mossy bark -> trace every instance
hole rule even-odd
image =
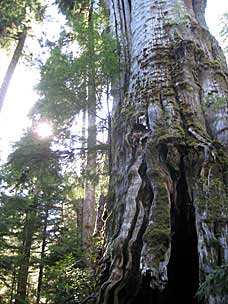
[[[215,108],[217,98],[226,98],[228,91],[227,80],[228,72],[223,54],[215,39],[210,34],[205,23],[204,14],[206,1],[202,0],[185,1],[181,0],[136,0],[126,1],[112,0],[110,4],[110,17],[121,48],[121,68],[119,81],[114,88],[113,151],[112,172],[106,222],[106,245],[101,266],[100,290],[97,303],[108,304],[122,304],[145,302],[156,304],[167,303],[197,303],[195,296],[198,284],[212,268],[228,259],[227,214],[226,196],[227,170],[227,161],[224,151],[228,144],[227,109],[225,105]],[[217,303],[221,300],[210,297],[204,303]],[[215,180],[219,183],[219,187],[212,186]]]

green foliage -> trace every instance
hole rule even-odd
[[[91,247],[86,256],[82,249],[81,228],[78,222],[76,200],[83,197],[85,180],[89,178],[97,181],[97,176],[92,175],[88,170],[78,178],[75,167],[76,159],[74,151],[75,143],[80,140],[76,135],[72,135],[70,129],[77,114],[90,108],[90,103],[94,102],[95,108],[101,108],[103,95],[109,90],[111,81],[115,80],[118,75],[118,50],[116,42],[110,34],[108,19],[100,5],[92,10],[89,1],[59,1],[61,10],[68,16],[69,24],[71,31],[63,31],[59,40],[55,43],[49,43],[51,50],[49,58],[41,68],[41,80],[37,88],[40,98],[30,114],[35,118],[34,123],[41,117],[49,118],[55,126],[55,139],[41,140],[34,135],[34,130],[30,129],[14,147],[7,163],[2,168],[1,173],[0,220],[2,224],[0,231],[1,240],[0,268],[2,284],[7,287],[12,286],[13,276],[16,272],[16,281],[20,276],[21,268],[25,263],[25,255],[22,250],[29,234],[31,245],[29,256],[29,302],[36,291],[33,274],[42,270],[44,274],[41,291],[41,295],[49,304],[74,303],[80,303],[95,290],[95,281],[94,274],[101,244],[99,238],[91,240]],[[11,21],[7,24],[7,31],[11,33],[17,33],[29,24],[28,12],[39,10],[38,1],[25,1],[28,6],[26,11],[17,18],[21,26]],[[94,150],[98,147],[101,151],[99,163],[103,163],[103,154],[107,152],[107,147],[100,144]],[[93,273],[86,268],[84,263],[89,260],[94,267]],[[93,101],[89,100],[89,89],[92,85],[94,89]],[[16,283],[12,292],[15,299]],[[104,166],[99,164],[102,172]],[[23,5],[22,0],[17,3]]]
[[[49,246],[50,254],[49,252],[49,256],[47,259],[48,265],[52,265],[61,260],[66,256],[70,254],[75,261],[79,261],[78,262],[79,265],[82,261],[82,257],[83,255],[81,245],[81,238],[79,230],[76,226],[75,220],[74,218],[66,219],[65,217],[64,225],[61,229],[59,234],[54,243]]]
[[[67,12],[67,14],[70,31],[63,31],[58,42],[53,44],[49,59],[41,68],[41,80],[37,88],[41,98],[34,108],[31,114],[35,114],[39,113],[54,120],[57,125],[68,124],[80,111],[88,108],[88,87],[91,83],[91,77],[96,94],[94,102],[100,107],[102,95],[107,89],[107,84],[116,79],[118,75],[118,49],[116,41],[109,32],[109,26],[108,17],[105,15],[103,7],[99,6],[95,9],[91,11],[90,2],[86,1],[57,1],[65,14]]]
[[[82,112],[87,112],[92,105],[94,116],[97,110],[102,108],[106,98],[105,94],[110,91],[110,82],[117,78],[119,66],[118,49],[116,41],[109,32],[109,22],[103,8],[99,3],[94,9],[89,1],[57,1],[62,11],[67,15],[69,28],[62,32],[59,41],[50,44],[51,50],[50,56],[46,62],[41,68],[41,80],[37,88],[40,98],[31,112],[31,116],[40,115],[53,121],[56,127],[56,134],[58,138],[58,144],[61,143],[67,149],[71,146],[81,144],[85,146],[84,155],[87,153],[87,147],[84,139],[73,136],[71,131],[76,115]],[[107,153],[109,146],[101,144],[94,146],[94,155],[101,151],[102,156]],[[83,178],[91,179],[95,184],[98,180],[97,175],[88,170],[84,170]],[[108,126],[107,119],[102,119],[102,128],[107,130]],[[91,94],[91,88],[92,86],[93,94]],[[72,160],[76,159],[74,154]],[[97,131],[99,127],[97,124]]]
[[[32,281],[33,273],[43,267],[44,276],[40,295],[51,304],[80,303],[95,290],[95,279],[93,275],[84,265],[84,254],[82,250],[81,231],[76,224],[77,220],[75,200],[77,196],[77,186],[71,173],[64,176],[61,167],[61,153],[52,150],[50,140],[41,140],[36,137],[31,128],[19,142],[14,145],[14,151],[10,154],[8,162],[2,166],[1,175],[0,216],[1,225],[0,232],[1,239],[0,244],[0,285],[8,288],[4,296],[9,298],[9,292],[16,273],[16,280],[21,277],[21,272],[26,262],[27,255],[24,250],[24,244],[31,242],[29,265],[30,288],[29,293],[31,297],[26,300],[30,302],[32,294],[36,297],[36,287]],[[12,292],[13,298],[21,296],[16,294],[16,282]],[[45,247],[41,254],[41,246]],[[95,260],[95,256],[91,259]]]
[[[43,292],[46,298],[49,299],[49,303],[58,304],[63,304],[67,303],[72,304],[79,304],[94,291],[95,287],[95,282],[88,269],[84,269],[80,267],[78,267],[74,257],[70,253],[69,255],[65,255],[65,257],[57,262],[52,266],[47,267],[46,272],[46,278],[47,282]]]
[[[206,279],[200,286],[197,293],[197,296],[202,300],[209,297],[209,296],[220,297],[220,302],[218,303],[225,304],[227,303],[228,285],[228,266],[227,264],[219,267],[215,269],[209,274],[207,275]],[[221,298],[226,297],[223,299]]]
[[[33,109],[32,113],[41,113],[46,117],[50,117],[54,121],[57,126],[62,125],[74,117],[80,110],[86,106],[85,93],[85,70],[84,66],[85,59],[81,57],[79,60],[74,60],[71,55],[67,55],[62,52],[61,48],[57,47],[52,50],[49,58],[41,70],[41,80],[37,88],[37,90],[40,96],[40,100]]]
[[[44,225],[48,225],[49,229],[54,233],[59,230],[59,224],[62,214],[61,210],[65,192],[64,180],[61,174],[58,155],[50,149],[50,141],[42,141],[37,139],[31,130],[14,146],[15,150],[10,154],[8,163],[2,166],[1,173],[0,217],[1,225],[0,233],[2,241],[0,243],[1,252],[0,257],[1,280],[6,286],[10,286],[14,271],[20,278],[21,267],[31,255],[28,251],[36,250],[43,238]],[[31,258],[29,263],[30,267],[40,261],[39,260]],[[51,240],[51,235],[46,235],[46,244]],[[27,245],[26,254],[25,253],[25,244],[29,244],[30,241],[32,245]]]
[[[72,303],[81,303],[81,301],[93,292],[95,288],[95,279],[88,269],[84,267],[84,258],[81,246],[81,240],[79,231],[72,219],[65,220],[65,225],[55,243],[49,246],[50,253],[45,260],[46,267],[45,274],[45,280],[43,290],[43,296],[51,302],[49,303],[57,304]]]
[[[104,78],[108,79],[111,82],[115,81],[118,75],[119,71],[119,53],[117,43],[113,36],[112,35],[109,31],[107,26],[105,30],[101,33],[100,38],[101,39],[100,46],[100,54],[99,54],[101,70]]]
[[[0,3],[0,45],[4,45],[7,41],[8,38],[16,38],[19,32],[23,32],[30,27],[31,21],[32,19],[41,20],[43,15],[43,8],[40,0],[12,0],[10,1],[6,0],[2,0]]]
[[[66,14],[70,14],[70,12],[74,9],[75,3],[76,1],[74,0],[56,0],[55,2],[58,6],[62,13],[68,15]],[[78,4],[79,2],[81,6],[83,2],[88,2],[86,1],[77,1]]]

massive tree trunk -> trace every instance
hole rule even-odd
[[[204,17],[206,0],[110,0],[109,4],[111,21],[121,48],[120,62],[122,71],[119,82],[114,88],[113,154],[109,202],[107,206],[106,242],[98,303],[107,304],[149,303],[158,304],[164,303],[187,304],[198,303],[195,294],[199,284],[214,266],[223,264],[228,258],[227,209],[226,205],[227,161],[225,150],[228,144],[228,129],[226,100],[228,91],[227,80],[228,73],[224,57],[218,44],[208,31]],[[204,303],[221,303],[222,299],[209,296]]]

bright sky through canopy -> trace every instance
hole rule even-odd
[[[51,136],[53,134],[53,130],[51,124],[45,121],[43,122],[38,123],[37,128],[36,126],[35,131],[39,137],[43,138],[47,138]]]
[[[13,76],[5,99],[3,108],[0,114],[0,161],[6,160],[7,155],[10,151],[10,144],[18,140],[23,133],[24,129],[31,125],[31,121],[28,119],[27,114],[39,97],[34,88],[37,84],[39,80],[39,70],[36,66],[31,66],[20,63],[17,67]],[[44,32],[47,39],[55,41],[57,38],[60,31],[65,22],[65,18],[61,15],[59,15],[55,6],[51,5],[52,0],[45,0],[49,5],[46,13],[47,19],[43,25],[35,24],[31,33],[33,37],[27,37],[25,47],[36,56],[40,53],[40,46],[38,40],[41,36],[41,33]],[[12,54],[7,57],[5,52],[0,51],[0,83],[1,83],[11,58]],[[45,58],[47,57],[47,53],[45,54],[40,55]]]
[[[207,0],[206,19],[208,25],[211,33],[214,35],[221,45],[222,45],[223,39],[220,35],[221,27],[221,18],[225,12],[228,12],[228,0]]]
[[[26,67],[21,64],[16,69],[15,74],[14,74],[9,88],[3,109],[0,115],[0,139],[1,137],[0,146],[0,160],[5,159],[7,154],[9,151],[9,143],[18,140],[21,135],[22,135],[23,129],[29,125],[29,120],[26,116],[32,106],[38,98],[36,93],[33,88],[37,83],[39,79],[39,73],[37,68],[33,67]],[[221,45],[223,39],[218,36],[221,29],[221,23],[220,19],[224,12],[228,12],[228,0],[208,0],[207,3],[206,20],[212,34],[218,39]],[[64,22],[63,17],[57,15],[57,10],[50,6],[49,9],[49,13],[52,17],[50,21],[44,25],[49,37],[57,34],[61,26]],[[6,70],[8,63],[5,54],[0,54],[0,69],[1,73]],[[27,40],[27,44],[34,50],[38,47],[37,39],[30,39]],[[4,75],[0,73],[0,82]]]

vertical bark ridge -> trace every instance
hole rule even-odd
[[[138,172],[140,166],[142,161],[141,156],[138,156],[129,171],[128,179],[129,181],[128,192],[127,190],[126,200],[128,203],[128,207],[124,211],[122,217],[122,221],[120,229],[117,237],[114,241],[112,247],[113,245],[113,251],[116,253],[111,266],[111,272],[110,276],[109,281],[110,282],[105,295],[105,301],[108,302],[110,297],[111,290],[123,279],[124,275],[126,261],[125,256],[125,249],[127,248],[127,244],[132,233],[132,229],[134,228],[133,224],[137,215],[137,203],[135,198],[137,197],[141,182],[141,178]]]

